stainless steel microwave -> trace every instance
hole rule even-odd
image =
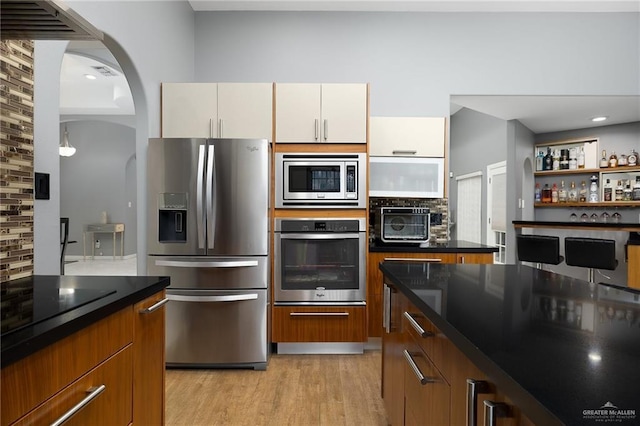
[[[366,208],[366,153],[277,153],[276,158],[276,181],[275,196],[276,208]]]

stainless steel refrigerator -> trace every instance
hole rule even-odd
[[[267,140],[249,139],[149,139],[147,172],[148,180],[148,274],[172,277],[167,291],[166,324],[166,362],[168,367],[246,367],[260,369],[266,368],[268,352],[269,274],[269,223],[268,219],[269,181],[269,145]]]

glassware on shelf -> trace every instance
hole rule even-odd
[[[570,216],[570,221],[572,222],[576,222],[578,221],[578,217],[576,213],[574,212],[572,212]]]
[[[592,213],[590,217],[590,221],[594,223],[597,222],[598,222],[598,217],[597,213]]]
[[[608,223],[610,220],[610,216],[606,211],[602,213],[600,217],[602,223]]]
[[[589,217],[586,213],[582,213],[581,218],[580,216],[581,222],[585,223],[588,222],[589,218]]]
[[[620,213],[616,211],[616,212],[613,213],[612,218],[612,222],[615,223],[620,223],[622,218],[621,217]]]

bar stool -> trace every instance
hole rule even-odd
[[[615,270],[618,265],[615,254],[615,240],[571,237],[565,237],[565,247],[566,265],[584,267],[588,268],[588,280],[591,284],[595,282],[594,275],[594,269],[598,269]]]
[[[517,234],[516,239],[518,260],[535,263],[538,269],[542,269],[542,264],[547,264],[558,265],[565,259],[560,254],[560,242],[559,237],[551,236]]]

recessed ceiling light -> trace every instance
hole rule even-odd
[[[599,116],[592,118],[591,121],[595,122],[599,122],[607,120],[608,117],[604,116]]]
[[[93,80],[94,80],[98,77],[94,76],[96,75],[88,74],[83,75],[88,79]]]

